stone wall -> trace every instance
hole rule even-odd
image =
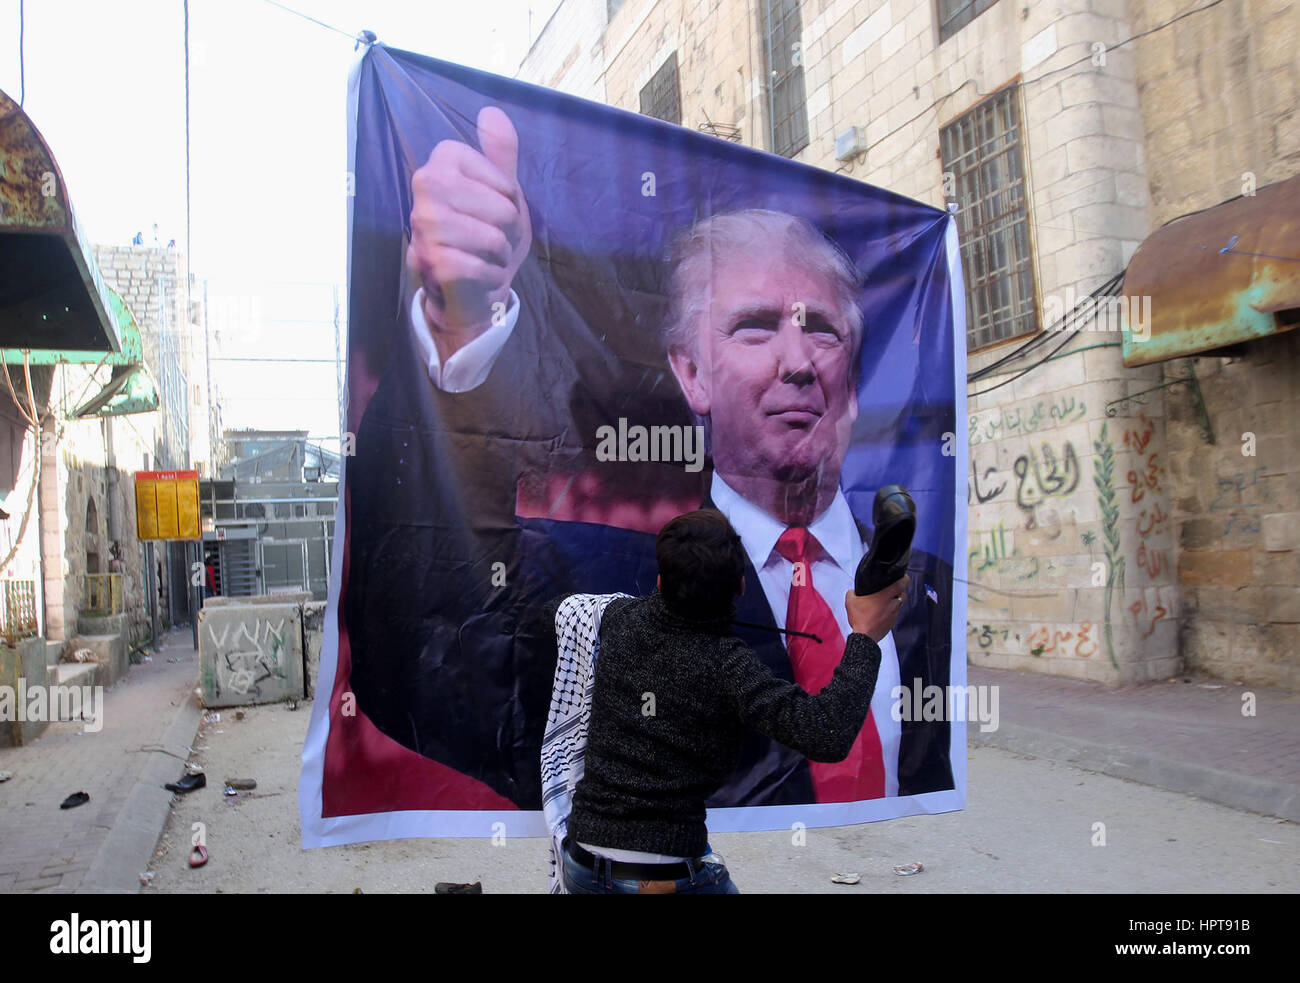
[[[185,468],[190,461],[189,444],[190,417],[201,430],[207,429],[202,414],[196,416],[189,411],[194,399],[190,385],[203,382],[190,368],[191,334],[190,294],[186,287],[184,254],[174,249],[140,246],[95,246],[95,255],[106,284],[119,293],[138,323],[147,366],[160,394],[159,411],[133,417],[154,432],[150,466],[159,469]],[[132,468],[143,466],[130,461]]]
[[[1200,407],[1187,385],[1163,392],[1173,525],[1182,608],[1181,647],[1188,669],[1246,683],[1300,688],[1300,427],[1300,338],[1291,333],[1259,339],[1198,357],[1163,363],[1167,380],[1196,375],[1214,441],[1204,433]],[[1222,4],[1135,41],[1151,195],[1150,216],[1154,227],[1300,173],[1300,121],[1297,117],[1297,91],[1300,86],[1300,6],[1276,0],[1226,0]],[[1146,31],[1182,12],[1173,0],[1130,3],[1135,31]]]
[[[1181,388],[1165,396],[1174,532],[1179,550],[1178,575],[1187,615],[1182,626],[1182,646],[1189,669],[1248,684],[1280,686],[1300,691],[1300,428],[1300,334],[1290,332],[1241,345],[1232,352],[1179,361],[1177,375],[1194,369],[1216,441],[1211,445],[1203,434],[1200,412],[1191,393]]]
[[[1156,227],[1189,212],[1198,210],[1300,173],[1300,119],[1297,98],[1300,87],[1300,7],[1290,0],[1227,0],[1219,5],[1138,39],[1134,44],[1150,178],[1152,222]],[[1146,31],[1183,13],[1187,6],[1178,0],[1135,0],[1128,4],[1135,32]]]
[[[594,101],[604,101],[605,89],[603,80],[606,18],[606,0],[570,0],[559,5],[539,32],[519,69],[518,78]],[[635,8],[647,0],[629,0],[616,16],[616,23],[623,24],[628,14],[626,8]]]

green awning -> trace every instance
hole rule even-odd
[[[80,419],[95,416],[112,416],[155,411],[159,405],[159,398],[156,388],[145,367],[139,364],[126,366],[114,366],[111,380],[97,395],[72,411],[69,418]]]

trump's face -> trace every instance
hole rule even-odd
[[[836,487],[856,412],[853,365],[854,340],[834,284],[826,274],[801,264],[799,259],[763,247],[725,256],[714,254],[704,282],[694,286],[704,292],[695,327],[695,349],[670,353],[673,369],[694,412],[710,418],[714,467],[724,478],[810,484],[823,489]]]

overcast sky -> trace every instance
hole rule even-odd
[[[218,317],[231,315],[223,355],[333,357],[332,290],[345,279],[346,83],[356,53],[352,40],[260,0],[190,0],[190,31],[192,272],[211,281],[209,296]],[[185,243],[185,149],[183,11],[182,0],[27,0],[24,6],[25,110],[49,144],[63,173],[75,212],[92,243],[127,244],[138,231],[152,241]],[[511,76],[557,0],[286,0],[286,5],[350,34],[371,29],[385,44]],[[241,362],[213,364],[227,425],[306,429],[326,435],[336,430],[333,366]],[[16,100],[20,97],[18,0],[0,0],[0,88]],[[259,312],[259,323],[251,326],[246,312]]]

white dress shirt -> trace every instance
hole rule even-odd
[[[411,310],[411,325],[418,352],[423,358],[431,381],[439,390],[455,393],[465,392],[476,388],[485,381],[496,359],[504,347],[518,320],[521,304],[514,290],[510,291],[509,306],[503,318],[449,357],[444,366],[433,340],[431,327],[428,323],[423,310],[424,291],[421,287],[416,291]]]
[[[757,574],[777,626],[784,629],[794,568],[793,563],[780,555],[774,547],[787,526],[744,498],[716,472],[712,476],[711,496],[715,505],[734,527]],[[832,503],[808,528],[823,548],[823,554],[810,565],[810,581],[831,609],[845,641],[851,632],[842,598],[852,588],[857,565],[865,550],[859,531],[842,491],[838,490]],[[870,708],[881,740],[885,777],[885,795],[898,795],[898,755],[901,739],[901,722],[892,719],[893,689],[900,684],[900,669],[892,632],[880,642],[881,664]]]

